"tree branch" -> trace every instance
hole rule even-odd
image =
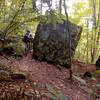
[[[21,11],[24,6],[24,5],[26,1],[27,0],[25,0],[23,1],[21,6],[15,14],[12,19],[7,26],[3,33],[4,33],[4,38],[6,37],[8,30],[15,24],[13,22],[14,20],[17,16],[19,12],[20,11]]]

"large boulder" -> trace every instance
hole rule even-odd
[[[71,36],[71,57],[75,56],[74,55],[75,50],[79,40],[81,32],[82,32],[82,28],[81,27],[74,24],[69,21],[65,21],[64,19],[63,23],[51,24],[53,23],[40,23],[37,28],[37,29],[33,42],[33,48],[34,52],[33,53],[33,57],[37,59],[38,60],[42,61],[44,60],[48,62],[61,65],[67,67],[69,67],[69,45],[70,47],[69,38],[69,33]]]

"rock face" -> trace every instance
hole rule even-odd
[[[80,37],[81,31],[82,33],[82,29],[81,27],[74,24],[69,21],[65,21],[64,19],[63,23],[52,24],[48,23],[48,24],[43,23],[38,25],[36,33],[34,38],[33,45],[33,51],[34,49],[33,57],[37,59],[38,60],[43,61],[43,60],[54,64],[58,64],[64,66],[68,68],[69,64],[69,45],[70,47],[69,42],[69,33],[71,36],[71,57],[75,56],[74,55],[75,50],[78,43],[78,41]]]
[[[28,77],[28,73],[24,71],[18,70],[12,70],[11,75],[11,79],[17,80],[20,79],[26,79]]]
[[[26,71],[16,70],[18,69],[13,69],[9,68],[0,62],[0,81],[7,81],[16,80],[23,79],[27,79],[29,75]]]
[[[5,65],[0,62],[0,81],[6,81],[10,80],[10,69],[8,69]]]

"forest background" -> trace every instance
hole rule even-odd
[[[52,23],[59,22],[66,17],[65,14],[64,8],[66,7],[69,20],[74,23],[82,26],[83,28],[83,29],[80,40],[77,47],[74,58],[87,63],[95,63],[100,54],[100,0],[83,0],[85,1],[79,0],[38,0],[0,0],[0,40],[4,40],[14,38],[18,38],[23,37],[24,34],[27,29],[31,30],[34,36],[37,26],[41,20],[42,21],[46,20],[49,21],[47,22],[52,21]],[[46,15],[47,16],[50,9],[52,9],[52,19],[46,19]],[[5,45],[5,41],[3,44]]]

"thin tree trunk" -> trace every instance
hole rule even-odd
[[[99,1],[99,6],[97,18],[96,17],[96,0],[91,1],[93,2],[93,25],[92,30],[94,34],[92,35],[93,41],[92,45],[93,43],[93,45],[91,49],[91,62],[94,62],[97,54],[97,51],[99,47],[98,46],[99,38],[99,34],[100,30],[99,32],[100,28],[100,25],[99,27],[100,23],[100,0]],[[96,21],[97,19],[97,23]]]
[[[68,34],[69,32],[68,36],[69,34],[69,66],[70,70],[69,68],[70,73],[70,77],[69,78],[71,81],[72,77],[72,70],[71,65],[72,65],[71,52],[71,35],[70,34],[68,24],[66,28],[68,29]],[[65,0],[64,1],[64,7],[66,18],[67,22],[68,20],[68,16],[66,4]]]
[[[42,16],[42,9],[43,5],[42,4],[42,0],[40,0],[41,5],[40,8],[40,13]]]
[[[59,0],[59,11],[61,15],[62,13],[62,0]]]
[[[87,19],[87,56],[86,54],[87,58],[86,56],[87,60],[86,60],[88,64],[89,60],[88,62],[89,57],[88,59],[89,55],[88,53],[89,51],[88,47],[89,45],[88,44],[89,40],[88,42],[89,34],[88,30],[89,26],[88,28],[89,23],[89,19]]]
[[[98,32],[97,32],[96,43],[96,51],[98,54],[97,50],[98,52],[99,45],[100,35],[100,0],[99,0],[99,4],[98,13],[97,23],[97,27],[96,28]],[[99,52],[100,52],[100,51],[99,50]],[[99,30],[99,31],[98,31],[98,30]]]
[[[97,37],[96,32],[97,34],[96,29],[96,0],[93,0],[93,25],[92,29],[94,34],[93,37],[93,45],[92,50],[91,54],[92,53],[91,55],[92,59],[91,57],[91,61],[93,64],[96,54],[96,35]]]

